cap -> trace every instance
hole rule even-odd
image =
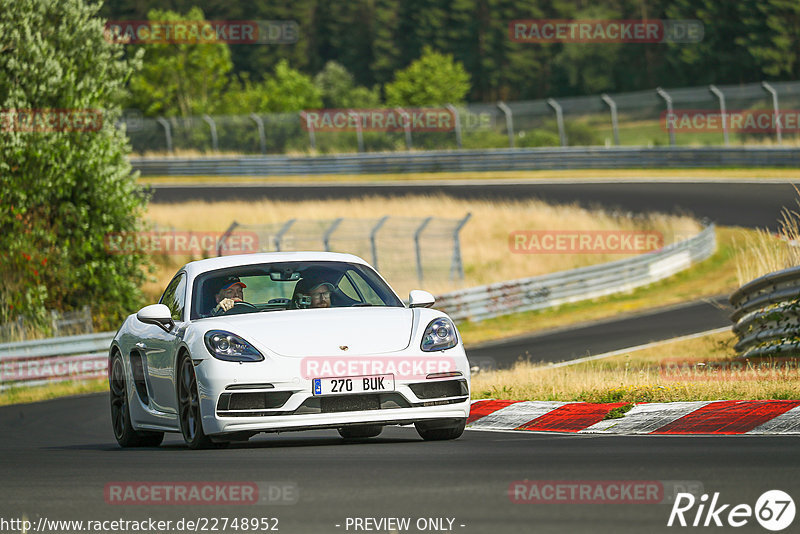
[[[228,289],[232,287],[237,284],[244,288],[248,287],[237,277],[228,277],[223,280],[220,290],[221,291]]]

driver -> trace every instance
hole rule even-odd
[[[237,302],[244,302],[243,297],[243,288],[248,287],[237,277],[229,277],[224,280],[220,289],[215,296],[217,306],[211,311],[212,315],[219,315],[224,313],[231,309]]]

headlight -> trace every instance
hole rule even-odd
[[[437,351],[452,348],[457,344],[457,338],[456,329],[452,322],[446,318],[442,317],[432,321],[426,329],[423,335],[421,345],[421,350],[426,352]]]
[[[226,361],[239,362],[250,362],[261,361],[265,358],[258,350],[240,337],[229,332],[218,330],[211,330],[205,334],[204,338],[205,344],[209,351],[215,358]]]

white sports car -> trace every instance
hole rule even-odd
[[[158,304],[149,305],[127,318],[115,336],[109,352],[109,377],[113,431],[121,447],[159,445],[165,432],[181,432],[190,448],[219,447],[264,432],[336,428],[345,440],[376,437],[385,425],[413,425],[425,440],[456,439],[463,433],[470,406],[470,379],[468,362],[455,325],[444,313],[429,308],[435,301],[430,293],[418,290],[410,292],[408,309],[381,276],[365,261],[348,253],[292,252],[237,255],[191,262],[182,267],[168,285]]]

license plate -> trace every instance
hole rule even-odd
[[[379,375],[333,378],[315,378],[312,382],[314,395],[334,395],[394,391],[394,377],[391,373],[386,375]]]

